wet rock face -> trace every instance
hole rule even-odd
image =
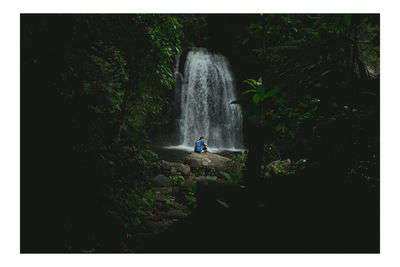
[[[189,165],[190,165],[190,167],[195,169],[200,168],[213,168],[216,170],[224,170],[227,168],[226,163],[229,159],[229,158],[221,156],[217,154],[209,153],[197,153],[193,152],[193,153],[188,154],[185,159],[185,163]]]

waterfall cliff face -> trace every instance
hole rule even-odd
[[[229,104],[236,99],[235,83],[233,74],[230,69],[230,65],[227,59],[223,55],[210,52],[203,48],[196,48],[188,52],[186,57],[183,76],[179,74],[179,65],[177,65],[176,78],[179,79],[177,91],[177,101],[180,106],[180,117],[178,122],[179,126],[181,146],[188,147],[193,147],[194,143],[200,136],[204,136],[210,148],[221,150],[242,149],[242,114],[240,106],[235,104]]]

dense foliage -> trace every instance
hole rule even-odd
[[[69,241],[66,245],[74,249],[82,247],[105,246],[109,233],[105,233],[103,227],[111,224],[113,234],[118,237],[130,228],[140,223],[139,216],[152,200],[151,194],[144,181],[156,173],[159,168],[157,161],[159,157],[149,150],[149,132],[157,130],[159,119],[171,110],[168,105],[168,97],[174,84],[172,70],[182,39],[182,27],[175,18],[170,16],[150,15],[132,16],[69,15],[26,16],[22,17],[22,73],[27,83],[24,89],[48,82],[48,93],[56,97],[51,100],[55,106],[50,112],[61,125],[53,125],[59,137],[65,139],[65,146],[59,146],[56,154],[62,154],[61,160],[67,160],[58,166],[69,165],[69,177],[60,176],[60,183],[66,186],[65,190],[74,194],[73,198],[61,192],[56,192],[68,208],[65,214],[66,219],[62,224],[68,229]],[[65,212],[62,207],[56,207],[61,213]]]
[[[217,172],[197,173],[212,179],[219,177],[240,185],[258,183],[268,170],[276,174],[292,174],[303,169],[306,158],[308,170],[328,172],[333,177],[362,177],[377,184],[379,180],[379,15],[304,14],[200,15],[137,14],[133,15],[21,15],[21,71],[22,103],[25,108],[22,113],[22,145],[27,149],[22,158],[23,178],[21,185],[22,203],[22,240],[26,251],[75,251],[85,248],[119,248],[121,238],[135,232],[140,224],[140,217],[154,201],[154,193],[148,183],[149,179],[160,172],[159,156],[150,150],[152,141],[169,130],[175,122],[175,115],[173,91],[175,81],[173,73],[176,57],[194,46],[207,48],[221,52],[229,58],[236,76],[239,99],[231,104],[241,104],[245,114],[244,131],[248,151],[233,156],[227,164],[231,172]],[[288,158],[292,159],[293,164],[288,170],[269,163]],[[189,205],[195,207],[195,186],[184,198]],[[171,174],[172,184],[177,185],[184,183],[184,176]],[[42,232],[50,233],[43,237]]]
[[[253,117],[253,125],[265,134],[256,137],[257,159],[263,153],[264,161],[275,160],[271,158],[267,159],[268,153],[262,152],[262,144],[268,145],[266,152],[273,148],[281,150],[279,157],[288,157],[298,159],[305,157],[312,163],[336,172],[339,176],[357,174],[369,179],[378,180],[379,142],[379,58],[379,29],[378,16],[348,15],[263,15],[258,24],[251,24],[248,28],[251,33],[242,43],[246,44],[254,39],[259,40],[260,48],[253,50],[258,59],[267,61],[259,63],[262,77],[258,80],[252,79],[244,80],[249,86],[249,90],[242,90],[243,100],[238,102],[247,106],[247,117]],[[259,163],[255,168],[261,168]]]

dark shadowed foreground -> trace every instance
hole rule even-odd
[[[247,252],[251,253],[266,252],[310,252],[314,253],[323,252],[369,252],[374,253],[379,252],[379,189],[370,186],[363,181],[344,181],[331,180],[326,176],[311,178],[306,173],[303,177],[297,176],[279,177],[263,185],[252,191],[238,187],[215,183],[198,187],[198,206],[193,215],[172,226],[169,230],[138,248],[131,248],[136,252],[223,252]]]

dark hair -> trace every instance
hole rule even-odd
[[[199,139],[200,140],[205,138],[203,137],[202,135]]]

